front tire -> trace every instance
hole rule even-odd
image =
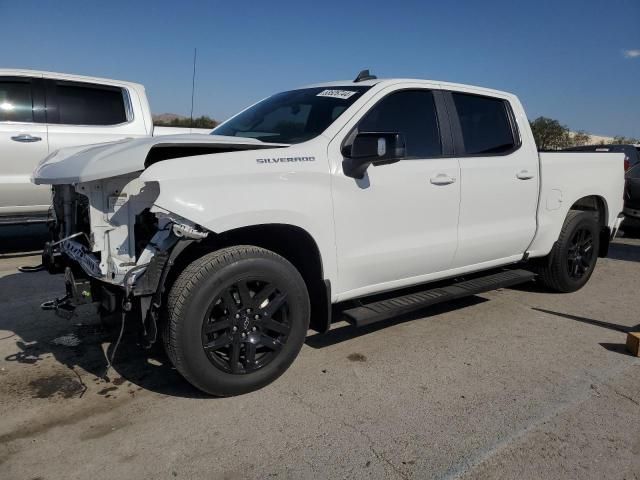
[[[542,260],[539,270],[539,280],[548,288],[554,291],[565,293],[577,291],[585,285],[592,274],[596,264],[599,250],[599,226],[594,213],[584,211],[570,210],[565,221],[558,239],[549,255]]]
[[[191,263],[179,276],[169,293],[167,305],[167,320],[164,331],[164,341],[167,352],[176,369],[191,383],[204,392],[218,396],[232,396],[256,390],[272,382],[285,372],[298,354],[306,337],[310,314],[309,298],[305,283],[297,269],[284,258],[268,250],[252,246],[233,246],[206,255]]]

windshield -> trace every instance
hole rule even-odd
[[[256,104],[213,130],[211,135],[219,135],[254,138],[265,142],[295,144],[310,140],[324,131],[350,106],[370,87],[360,86],[346,86],[344,87],[323,87],[303,89],[284,92],[272,96]]]

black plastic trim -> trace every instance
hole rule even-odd
[[[320,311],[315,316],[311,315],[313,320],[309,327],[321,334],[329,331],[332,321],[332,314],[333,310],[331,294],[331,284],[330,280],[326,279],[324,281],[324,297],[321,308],[319,304]]]
[[[439,158],[453,156],[454,154],[454,142],[450,118],[444,94],[444,92],[440,90],[432,90],[437,116],[440,139],[442,154],[438,157],[429,157],[432,158]]]
[[[455,281],[448,285],[418,291],[381,300],[373,301],[360,300],[356,306],[342,311],[346,320],[358,327],[360,327],[397,316],[419,310],[432,305],[492,290],[512,286],[535,279],[535,274],[529,271],[521,269],[505,270],[497,273],[489,274],[461,281]]]
[[[57,96],[57,91],[56,82],[51,79],[44,79],[45,89],[46,115],[46,122],[49,124],[59,124],[59,114]]]
[[[34,78],[32,81],[32,93],[33,115],[34,122],[41,124],[46,123],[46,108],[45,85],[44,79],[40,78]]]

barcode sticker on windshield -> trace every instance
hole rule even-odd
[[[324,90],[316,96],[323,97],[328,97],[342,99],[347,99],[357,93],[356,91],[340,90]]]

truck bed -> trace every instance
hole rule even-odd
[[[544,256],[550,251],[559,234],[565,218],[572,202],[566,200],[587,197],[597,197],[603,202],[606,218],[601,221],[613,230],[618,214],[623,210],[623,199],[620,194],[624,187],[624,153],[546,152],[539,152],[541,180],[537,219],[538,225],[536,235],[528,252],[533,256]]]

